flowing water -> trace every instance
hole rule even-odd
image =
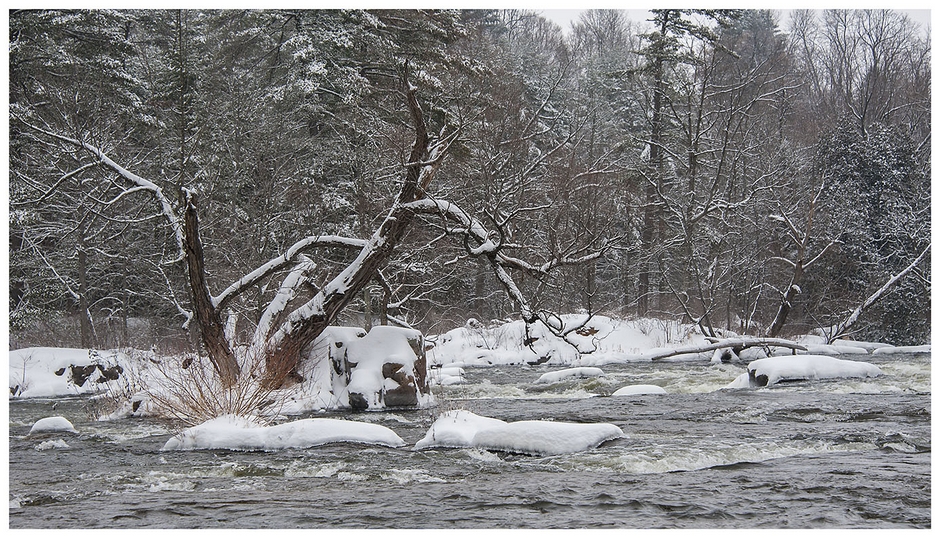
[[[411,445],[423,437],[437,413],[454,407],[507,421],[540,420],[614,423],[627,436],[582,453],[542,458],[462,448],[421,451],[349,444],[267,452],[207,451],[165,452],[160,449],[174,432],[164,423],[146,418],[97,423],[86,410],[87,399],[10,401],[9,408],[10,528],[310,528],[321,527],[390,528],[927,528],[931,526],[930,422],[930,356],[922,355],[847,357],[879,364],[885,375],[874,379],[786,383],[769,388],[720,390],[744,371],[743,366],[678,362],[640,363],[604,366],[606,377],[568,380],[550,385],[533,383],[540,375],[555,368],[517,366],[467,369],[464,384],[438,388],[440,405],[433,409],[332,415],[386,425]],[[68,417],[80,434],[57,433],[26,437],[33,421],[52,414]],[[605,396],[627,384],[658,384],[670,394],[623,397]]]

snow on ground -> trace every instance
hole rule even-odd
[[[550,332],[540,323],[530,325],[527,332],[525,324],[522,320],[497,321],[487,325],[471,318],[464,326],[436,336],[428,337],[428,341],[436,345],[427,353],[430,364],[450,366],[477,367],[518,364],[539,364],[581,366],[601,366],[605,364],[650,360],[650,354],[664,346],[676,347],[707,343],[705,339],[693,326],[676,322],[651,319],[623,320],[597,315],[586,321],[587,314],[559,315],[565,331],[572,329],[565,342]]]
[[[11,396],[28,398],[88,394],[102,390],[98,382],[102,377],[105,370],[125,364],[128,358],[122,353],[117,351],[96,351],[84,349],[39,347],[9,351],[9,372]],[[77,380],[72,374],[73,367],[84,374],[87,368],[87,377],[82,382],[80,374]]]
[[[606,423],[589,424],[547,421],[521,421],[508,423],[500,420],[476,415],[467,411],[455,410],[443,414],[434,422],[424,438],[415,444],[414,450],[439,447],[448,448],[470,448],[538,455],[554,455],[585,451],[596,447],[606,441],[623,437],[622,429],[612,424]]]
[[[390,429],[377,424],[333,419],[304,419],[272,426],[263,426],[247,418],[227,415],[188,429],[168,440],[162,450],[226,449],[235,450],[273,450],[289,448],[304,448],[338,442],[348,442],[399,447],[406,443]]]
[[[612,396],[625,396],[636,395],[659,394],[665,394],[668,392],[661,387],[656,385],[642,384],[632,385],[622,387],[610,395]]]
[[[782,381],[842,378],[875,377],[881,375],[882,371],[877,366],[865,362],[844,360],[822,355],[794,355],[790,356],[765,358],[753,361],[747,367],[749,379],[758,386],[770,386]]]
[[[546,373],[540,376],[535,382],[539,384],[556,383],[561,380],[572,377],[587,378],[605,376],[604,372],[599,368],[593,367],[577,367],[573,368],[569,368]]]
[[[70,421],[61,416],[55,416],[51,417],[47,417],[36,421],[30,430],[29,435],[42,433],[61,432],[78,433]]]

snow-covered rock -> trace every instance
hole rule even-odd
[[[599,368],[593,367],[574,367],[546,373],[540,376],[535,383],[555,383],[563,379],[571,377],[586,378],[604,376],[604,372]]]
[[[348,442],[398,447],[405,445],[403,440],[389,428],[376,424],[334,419],[305,419],[272,426],[264,426],[243,417],[227,415],[188,429],[170,438],[162,450],[228,449],[233,450],[275,450],[289,448],[304,448],[338,442]]]
[[[840,378],[875,377],[883,373],[877,366],[865,362],[844,360],[826,356],[816,355],[790,355],[792,356],[773,357],[752,361],[747,368],[751,386],[769,386],[782,381]]]
[[[78,433],[70,421],[61,416],[54,416],[52,417],[47,417],[39,420],[34,423],[30,430],[29,435],[42,433],[61,432]]]
[[[589,424],[547,421],[522,421],[509,423],[495,419],[479,416],[466,411],[459,410],[445,413],[433,424],[424,438],[414,445],[415,450],[435,447],[458,448],[471,448],[537,455],[553,455],[585,451],[596,447],[606,441],[623,437],[623,431],[618,427],[610,423]]]
[[[647,384],[639,384],[637,385],[631,385],[623,387],[611,394],[611,396],[647,395],[650,394],[665,394],[668,392],[660,386]]]
[[[319,392],[329,391],[334,397],[334,404],[339,407],[350,407],[354,409],[380,409],[388,407],[417,406],[425,405],[431,401],[428,385],[423,335],[418,331],[387,326],[375,326],[369,332],[353,327],[328,327],[312,345],[307,361],[313,368],[327,364],[331,365],[329,377],[330,385],[320,388]],[[313,375],[307,379],[326,378],[322,375]]]

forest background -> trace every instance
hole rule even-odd
[[[448,142],[445,159],[436,164],[434,199],[450,199],[487,226],[503,257],[529,260],[510,268],[521,291],[539,311],[600,313],[620,317],[680,318],[699,325],[703,333],[787,334],[832,329],[894,276],[908,270],[851,328],[852,337],[902,344],[923,344],[930,335],[930,266],[920,262],[930,246],[930,33],[897,10],[792,10],[786,19],[765,10],[654,11],[651,21],[636,21],[615,10],[585,10],[567,32],[532,10],[223,10],[46,10],[10,12],[10,345],[198,349],[200,324],[192,323],[194,305],[166,212],[183,215],[189,193],[196,193],[209,289],[219,290],[310,237],[368,238],[390,208],[415,139],[402,81],[414,88],[430,134]],[[486,252],[440,215],[426,214],[338,319],[352,325],[406,324],[432,335],[464,324],[470,316],[485,322],[518,316],[519,303],[504,292]],[[226,304],[232,341],[248,340],[293,268],[282,266]],[[296,302],[316,293],[357,254],[347,245],[319,245],[315,262],[304,255]],[[130,187],[100,156],[104,155],[168,193],[162,209],[146,188]],[[96,155],[66,140],[81,141],[103,151]]]

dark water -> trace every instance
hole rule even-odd
[[[863,358],[880,366],[886,374],[878,379],[795,383],[760,389],[718,390],[744,371],[741,365],[714,366],[698,363],[648,363],[604,366],[605,378],[570,380],[553,385],[535,385],[534,380],[551,368],[509,367],[467,370],[466,383],[443,388],[438,409],[335,415],[386,425],[411,445],[424,436],[436,413],[455,407],[508,421],[540,419],[582,422],[611,422],[622,428],[627,437],[583,453],[549,457],[520,456],[471,449],[421,451],[347,444],[271,452],[200,451],[161,452],[172,431],[160,421],[136,419],[96,423],[85,410],[86,399],[50,400],[10,401],[10,528],[303,528],[326,527],[385,528],[930,528],[930,360],[927,354]],[[68,417],[80,433],[25,437],[35,419],[55,415]],[[628,397],[605,397],[624,384],[663,385],[670,394]]]

